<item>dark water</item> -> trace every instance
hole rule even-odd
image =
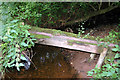
[[[35,54],[32,59],[33,62],[35,66],[33,66],[32,62],[31,65],[29,69],[27,70],[26,70],[23,68],[22,67],[20,72],[19,72],[15,69],[9,69],[9,73],[8,71],[6,74],[7,79],[8,77],[11,78],[70,78],[68,79],[73,78],[75,78],[76,72],[74,69],[74,68],[71,67],[69,63],[70,62],[66,60],[65,56],[63,56],[63,55],[60,48],[45,46],[41,45],[37,45],[32,49],[34,50],[34,54]]]

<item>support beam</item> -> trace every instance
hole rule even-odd
[[[102,53],[101,53],[97,63],[97,67],[100,68],[101,67],[103,62],[108,50],[107,48],[104,48]]]

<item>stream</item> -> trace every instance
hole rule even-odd
[[[63,50],[63,49],[55,47],[48,46],[42,45],[38,45],[37,43],[33,49],[34,55],[32,59],[32,60],[34,64],[34,66],[31,62],[30,68],[27,70],[23,67],[20,72],[15,69],[16,68],[8,69],[8,71],[6,73],[5,77],[8,78],[12,79],[15,78],[22,78],[20,79],[25,78],[68,78],[68,80],[73,79],[71,78],[76,78],[77,74],[77,73],[74,68],[73,69],[69,63],[69,60],[62,54]]]

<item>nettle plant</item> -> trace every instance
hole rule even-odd
[[[31,46],[34,46],[33,40],[35,40],[31,35],[30,37],[30,32],[29,34],[28,29],[29,29],[31,28],[27,25],[24,25],[20,22],[17,20],[13,20],[12,22],[11,20],[9,24],[6,24],[6,30],[5,28],[4,33],[1,39],[3,43],[1,45],[2,56],[0,58],[0,64],[2,64],[2,67],[0,67],[0,72],[3,71],[5,71],[7,67],[11,68],[12,67],[16,67],[18,71],[20,71],[20,67],[25,65],[20,61],[22,60],[26,60],[24,53],[23,55],[23,50],[24,52],[27,48],[31,48]]]

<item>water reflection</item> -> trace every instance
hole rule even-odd
[[[22,67],[20,72],[16,71],[18,70],[13,69],[11,70],[10,68],[10,73],[7,73],[6,77],[8,77],[8,76],[12,78],[72,78],[74,74],[76,74],[75,70],[71,67],[65,59],[65,57],[61,54],[61,50],[60,48],[45,46],[38,45],[36,44],[33,50],[34,50],[34,53],[37,53],[33,56],[32,60],[34,64],[37,68],[36,70],[32,63],[31,64],[30,68],[27,70],[26,70],[23,68]]]

